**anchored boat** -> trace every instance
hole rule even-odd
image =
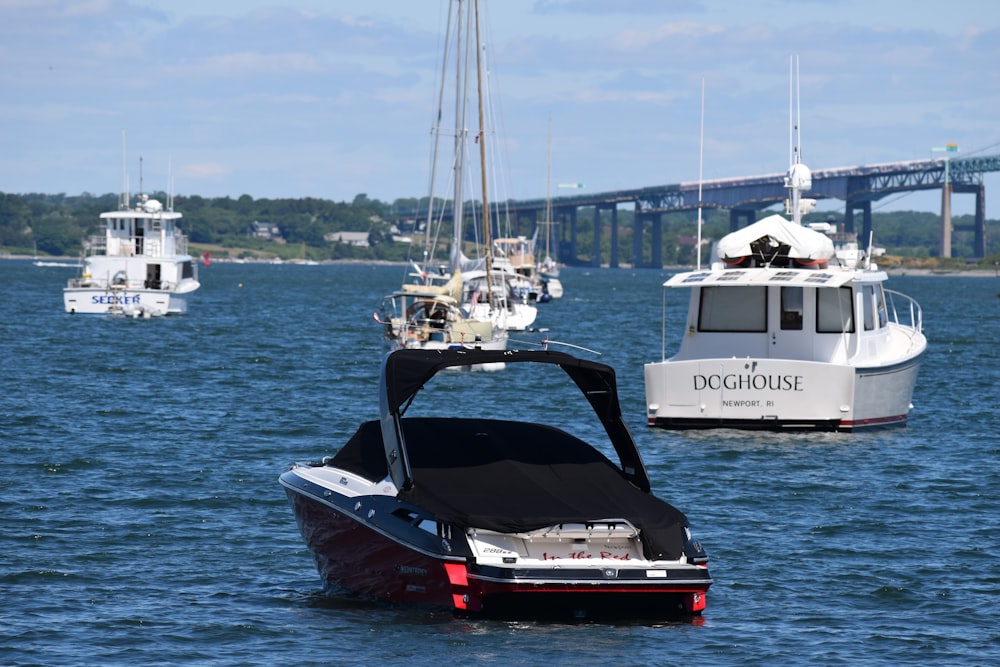
[[[787,207],[792,219],[775,214],[725,236],[717,243],[717,258],[709,269],[677,274],[664,283],[661,360],[644,365],[648,425],[669,428],[708,428],[852,430],[902,424],[907,420],[921,356],[926,348],[920,307],[912,298],[883,287],[889,276],[874,263],[872,245],[862,252],[853,234],[836,233],[827,222],[804,227],[801,216],[816,203],[801,196],[811,188],[811,171],[801,161],[798,147],[793,144],[785,185],[789,192]],[[667,293],[680,287],[691,290],[682,338],[676,354],[667,359]]]
[[[920,307],[912,298],[883,287],[888,276],[850,241],[836,251],[829,236],[774,215],[722,239],[718,245],[719,261],[709,270],[676,274],[664,284],[665,292],[688,287],[690,293],[683,334],[676,355],[644,365],[648,425],[669,428],[709,428],[853,430],[906,423],[920,360],[926,346]]]
[[[691,535],[685,514],[652,494],[650,482],[636,445],[622,419],[614,370],[603,364],[552,351],[406,350],[392,352],[383,359],[379,385],[379,419],[364,422],[336,454],[316,463],[297,464],[280,477],[304,539],[326,586],[377,600],[444,608],[460,615],[507,617],[553,616],[571,619],[602,617],[667,617],[702,613],[710,583],[706,553]],[[416,396],[438,372],[457,367],[504,362],[507,372],[489,376],[490,381],[519,383],[520,370],[568,376],[590,403],[597,430],[607,438],[598,448],[560,427],[527,421],[459,416],[450,404],[441,406],[447,416],[406,416]],[[556,414],[564,417],[564,428],[574,428],[586,417],[562,405]],[[481,403],[469,397],[462,399],[463,414]],[[614,452],[617,463],[601,452]]]
[[[189,295],[199,288],[196,262],[187,252],[187,238],[176,225],[183,215],[173,211],[171,203],[165,211],[161,202],[142,194],[135,205],[130,205],[128,192],[122,195],[119,210],[101,213],[105,228],[103,234],[90,237],[86,243],[81,275],[69,280],[64,292],[64,305],[67,313],[114,315],[145,317],[187,313]]]

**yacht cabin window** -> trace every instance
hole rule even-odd
[[[736,287],[723,287],[707,286],[700,289],[701,298],[698,327],[699,331],[735,332],[767,332],[766,322],[767,298],[766,287],[760,286]]]
[[[862,311],[865,331],[870,331],[875,329],[875,314],[874,307],[875,303],[874,296],[874,287],[871,285],[862,285]]]
[[[780,327],[783,330],[803,330],[803,287],[799,286],[783,286],[781,289],[781,304]]]
[[[883,289],[881,285],[877,285],[875,291],[876,309],[878,320],[879,329],[887,326],[888,320],[887,312]]]
[[[851,288],[846,286],[838,288],[828,287],[817,288],[817,333],[854,333],[854,327]]]

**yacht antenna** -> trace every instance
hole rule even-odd
[[[785,186],[789,191],[788,210],[794,223],[801,225],[802,208],[801,193],[811,189],[811,172],[801,161],[800,116],[800,106],[798,60],[798,56],[790,56],[789,88],[789,129],[790,165],[785,180]]]
[[[174,195],[173,188],[172,165],[172,158],[168,158],[168,181],[167,188],[168,186],[167,199],[167,211],[173,211],[173,201]]]
[[[702,192],[703,170],[704,121],[705,81],[703,76],[701,83],[701,115],[700,130],[699,163],[698,200],[697,219],[697,233],[696,254],[697,260],[696,265],[696,269],[700,271],[701,267],[702,241]]]
[[[128,181],[126,161],[126,132],[123,128],[122,133],[122,187],[120,205],[120,210],[126,210],[129,204]]]
[[[789,69],[789,98],[788,96],[789,105],[789,166],[794,165],[796,161],[795,139],[794,138],[795,121],[793,109],[794,97],[793,87],[794,83],[793,64],[794,56],[790,56]]]

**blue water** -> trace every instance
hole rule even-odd
[[[672,664],[973,665],[1000,664],[1000,499],[998,278],[897,276],[890,286],[921,301],[930,345],[918,382],[909,427],[869,434],[763,434],[729,431],[676,434],[644,426],[642,363],[660,357],[660,270],[571,270],[562,274],[567,298],[543,306],[537,323],[553,338],[600,350],[619,373],[623,410],[645,456],[656,493],[684,510],[709,553],[714,577],[703,623],[588,625],[456,620],[447,614],[392,608],[325,595],[276,477],[291,463],[332,453],[362,419],[374,417],[380,332],[371,315],[381,295],[399,285],[403,269],[392,266],[212,265],[201,270],[202,285],[185,317],[140,321],[65,315],[60,290],[71,270],[0,260],[0,329],[4,353],[0,423],[0,665],[208,664],[479,664],[667,665]],[[509,391],[508,401],[545,403],[544,392]]]

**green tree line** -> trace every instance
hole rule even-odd
[[[173,208],[184,215],[179,224],[192,246],[232,248],[234,253],[297,257],[304,254],[310,259],[405,259],[408,250],[406,244],[392,243],[392,211],[402,205],[411,211],[420,203],[416,200],[401,200],[391,205],[360,194],[351,202],[340,202],[316,198],[282,199],[255,199],[251,196],[208,198],[195,195],[174,197]],[[104,233],[100,213],[117,209],[120,197],[116,194],[70,196],[63,194],[18,194],[0,193],[0,252],[11,254],[32,254],[63,256],[79,255],[88,236]],[[347,231],[368,233],[369,247],[327,241],[328,234]],[[251,237],[249,233],[254,221],[280,228],[281,243]],[[166,204],[166,193],[154,192],[150,196]]]
[[[207,198],[195,195],[174,197],[174,209],[182,213],[181,227],[193,247],[214,247],[213,254],[278,256],[283,258],[405,260],[414,252],[409,244],[393,242],[393,226],[400,211],[423,211],[427,201],[413,198],[384,202],[359,194],[349,203],[316,198],[256,199],[250,196]],[[85,237],[103,232],[99,213],[118,208],[119,194],[0,194],[0,253],[63,256],[80,255]],[[872,213],[874,243],[893,255],[910,258],[932,258],[940,255],[940,218],[936,213],[905,211]],[[661,258],[666,265],[689,265],[695,262],[693,239],[697,233],[697,212],[691,211],[663,215]],[[566,257],[570,232],[565,222],[552,229],[561,262],[590,262],[593,251],[593,208],[578,211],[577,258]],[[618,264],[630,264],[633,258],[633,211],[618,210]],[[729,231],[729,211],[708,209],[703,211],[703,239],[719,239]],[[952,253],[957,259],[974,257],[974,234],[963,230],[953,236]],[[987,223],[987,258],[995,258],[1000,251],[1000,222],[991,219]],[[248,232],[255,221],[279,227],[282,242],[251,237]],[[602,216],[601,264],[611,263],[610,219],[606,211]],[[328,241],[335,232],[361,232],[367,234],[368,247]],[[496,234],[531,234],[531,223],[512,221]],[[804,221],[843,224],[843,214],[812,213]],[[645,233],[643,241],[643,263],[652,261],[651,234]],[[956,216],[952,222],[958,226],[974,224],[972,215]],[[165,203],[167,196],[161,192],[150,195]],[[404,227],[403,234],[417,233]],[[860,219],[854,219],[860,233]],[[441,237],[451,238],[448,230]]]

